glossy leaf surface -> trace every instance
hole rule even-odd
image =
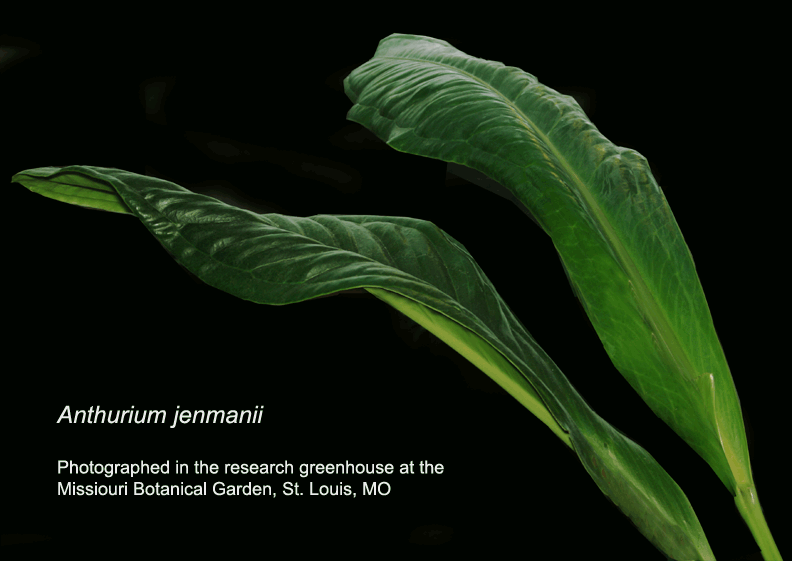
[[[366,126],[396,150],[453,162],[477,169],[506,187],[550,236],[561,257],[569,280],[614,364],[652,409],[706,460],[734,495],[738,486],[752,484],[747,446],[739,400],[688,248],[669,207],[644,158],[633,150],[617,147],[603,137],[574,100],[539,83],[535,77],[519,69],[469,56],[443,41],[421,36],[393,35],[382,40],[373,58],[345,79],[346,92],[354,104],[347,117]]]
[[[74,187],[72,202],[91,207],[92,201],[80,195],[80,189],[117,194],[113,210],[134,214],[178,262],[209,285],[255,303],[279,305],[294,303],[353,289],[365,289],[430,330],[490,376],[551,428],[556,435],[576,452],[586,470],[600,488],[657,547],[676,560],[714,559],[699,523],[684,493],[646,451],[594,413],[509,309],[463,246],[432,223],[411,218],[321,215],[303,219],[275,214],[256,214],[189,191],[169,182],[114,169],[80,166],[64,168],[40,168],[19,173],[12,179],[48,197],[61,192],[65,184]]]

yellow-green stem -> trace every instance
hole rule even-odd
[[[748,525],[753,535],[756,542],[760,547],[764,561],[783,561],[766,521],[756,493],[756,488],[752,485],[743,485],[738,487],[735,502],[741,515]]]

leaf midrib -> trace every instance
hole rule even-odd
[[[665,313],[655,300],[628,251],[621,242],[604,212],[584,182],[564,156],[549,139],[545,133],[506,96],[502,92],[483,80],[455,66],[430,60],[388,56],[380,56],[376,59],[397,60],[428,64],[448,68],[454,72],[468,77],[503,99],[507,105],[527,126],[553,155],[574,183],[577,191],[583,198],[588,208],[601,226],[608,242],[615,250],[619,263],[627,276],[628,280],[632,281],[639,310],[644,318],[659,336],[671,356],[679,366],[679,373],[692,387],[696,387],[695,382],[702,374],[695,375],[693,367],[683,347],[671,325]]]

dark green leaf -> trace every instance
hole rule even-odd
[[[180,264],[210,285],[251,302],[278,305],[294,303],[353,289],[365,289],[427,328],[480,368],[543,421],[566,444],[573,449],[596,484],[658,548],[677,560],[708,560],[714,558],[699,523],[684,493],[646,451],[595,414],[509,309],[463,246],[432,223],[411,218],[320,215],[308,218],[256,214],[189,191],[169,182],[114,169],[80,166],[64,168],[41,168],[18,173],[12,180],[39,188],[48,182],[69,183],[98,190],[113,191]]]

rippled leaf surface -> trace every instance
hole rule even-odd
[[[574,100],[543,85],[532,75],[501,63],[471,57],[443,41],[421,36],[393,35],[381,41],[373,58],[350,74],[344,82],[347,94],[354,104],[347,117],[366,126],[396,150],[462,164],[482,172],[508,189],[548,234],[559,252],[569,280],[614,364],[652,409],[706,460],[734,495],[739,485],[752,485],[746,438],[738,397],[689,251],[673,215],[644,158],[633,150],[617,147],[601,135]]]
[[[290,304],[351,289],[365,289],[426,327],[484,371],[539,418],[574,451],[598,486],[662,552],[677,560],[709,560],[714,558],[697,518],[681,489],[648,453],[593,412],[499,296],[463,245],[430,222],[409,218],[373,216],[317,216],[302,218],[273,214],[258,214],[231,206],[166,181],[108,168],[73,166],[65,168],[39,168],[19,173],[12,179],[39,193],[60,200],[65,188],[73,188],[66,202],[135,215],[179,263],[210,285],[241,298],[263,304]],[[98,204],[88,195],[94,191],[112,195]]]

